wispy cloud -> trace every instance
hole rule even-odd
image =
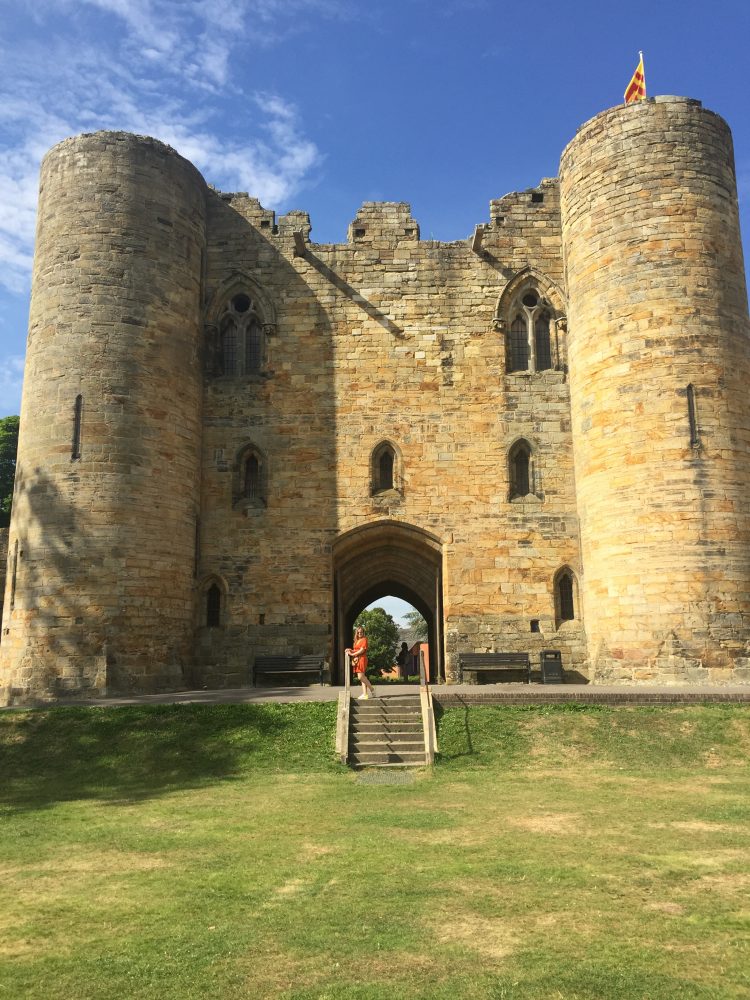
[[[20,409],[21,392],[22,386],[24,360],[22,356],[12,355],[0,359],[0,416],[18,413]]]
[[[0,284],[13,293],[29,287],[39,163],[46,150],[63,138],[82,131],[113,129],[152,135],[172,145],[198,167],[209,181],[226,190],[248,190],[271,208],[280,206],[296,193],[322,161],[322,153],[303,129],[296,106],[282,95],[269,92],[229,71],[233,60],[251,38],[255,45],[271,45],[304,25],[306,17],[349,17],[348,6],[335,0],[37,0],[24,8],[29,22],[36,21],[36,29],[22,32],[22,41],[0,48],[4,69],[0,83]],[[11,0],[0,0],[0,8],[10,12]]]

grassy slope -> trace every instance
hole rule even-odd
[[[0,997],[256,998],[376,1000],[388,998],[640,999],[750,997],[748,778],[750,709],[724,706],[672,709],[480,708],[448,710],[440,720],[441,764],[410,786],[365,786],[332,760],[335,705],[188,707],[58,710],[0,714],[0,868]]]

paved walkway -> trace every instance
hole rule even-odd
[[[540,704],[575,702],[587,704],[673,704],[719,702],[750,702],[750,685],[672,686],[579,685],[575,684],[551,685],[507,683],[499,684],[477,684],[432,685],[434,699],[445,705],[469,704]],[[65,699],[61,705],[114,706],[177,704],[210,704],[328,702],[337,700],[343,686],[310,686],[306,687],[272,687],[182,691],[163,694],[125,696],[83,700]],[[418,685],[389,684],[375,687],[379,694],[384,697],[418,693]]]

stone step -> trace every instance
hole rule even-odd
[[[421,751],[403,751],[395,752],[373,751],[357,751],[350,755],[349,763],[353,766],[425,766],[425,752]]]
[[[371,731],[362,732],[355,730],[350,730],[350,741],[356,740],[385,741],[400,741],[412,744],[423,744],[423,733],[415,731],[407,733],[391,733],[380,731]]]
[[[352,695],[351,701],[360,704],[370,704],[375,703],[392,706],[416,705],[420,704],[420,696],[384,697],[376,694],[375,698],[362,699],[357,695]]]
[[[418,767],[425,766],[424,738],[420,697],[417,693],[408,695],[381,697],[364,700],[352,699],[350,709],[350,730],[348,748],[348,761],[353,768],[374,767]]]
[[[388,708],[380,707],[367,703],[364,705],[360,704],[351,709],[351,714],[357,716],[366,716],[370,715],[378,717],[404,717],[408,716],[413,717],[421,717],[421,709],[418,708],[414,709],[409,707],[401,708]]]
[[[411,722],[402,719],[400,722],[373,722],[371,719],[366,722],[354,722],[351,728],[359,733],[422,733],[422,719]]]
[[[395,747],[402,747],[405,749],[415,749],[420,747],[424,747],[424,741],[422,735],[411,737],[398,737],[394,738],[377,734],[364,734],[366,735],[353,734],[350,738],[350,747],[378,747],[382,746]]]
[[[422,719],[418,717],[383,718],[371,716],[351,718],[351,726],[358,727],[364,726],[371,727],[381,727],[394,728],[403,726],[408,729],[421,728],[422,724]]]

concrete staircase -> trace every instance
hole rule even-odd
[[[410,767],[423,766],[427,763],[420,697],[418,692],[414,694],[384,696],[367,700],[352,699],[350,706],[348,761],[353,768],[374,767]]]

